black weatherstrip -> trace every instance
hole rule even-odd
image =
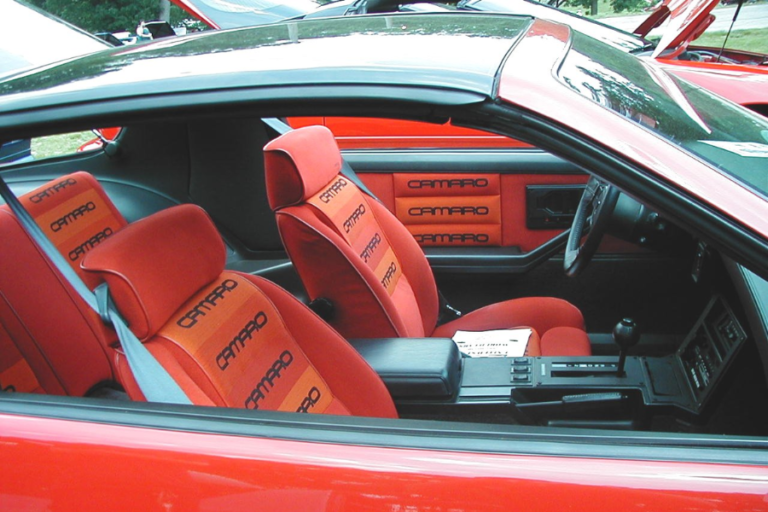
[[[546,152],[535,149],[509,149],[447,150],[443,149],[427,150],[343,150],[345,160],[349,162],[358,173],[373,172],[421,173],[428,172],[482,173],[507,174],[555,174],[560,175],[585,174],[577,166]]]

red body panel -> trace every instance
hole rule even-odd
[[[768,67],[736,65],[710,62],[696,62],[660,59],[659,64],[676,75],[714,92],[730,100],[745,106],[756,105],[768,105]]]
[[[335,445],[168,431],[5,415],[0,417],[6,459],[0,470],[0,505],[5,510],[46,510],[71,511],[104,510],[190,510],[373,511],[524,510],[528,512],[563,510],[578,512],[611,510],[688,511],[730,511],[765,510],[768,468],[711,464],[653,462],[482,454]]]

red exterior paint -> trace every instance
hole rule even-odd
[[[187,2],[180,0],[170,0],[175,4],[182,9],[185,10],[196,17],[201,21],[210,27],[214,29],[218,29],[220,28],[214,21],[209,18],[201,11],[195,6]]]
[[[665,11],[669,12],[669,23],[652,56],[657,57],[663,52],[673,48],[672,54],[676,56],[683,52],[690,41],[697,39],[715,19],[710,13],[721,0],[685,1],[679,1],[663,2],[659,9],[662,13]],[[646,23],[643,23],[634,33],[641,33]],[[667,18],[663,15],[662,19]],[[653,14],[650,18],[654,18]]]
[[[753,213],[764,208],[765,200],[733,179],[701,161],[680,151],[678,147],[636,124],[627,122],[616,113],[600,106],[567,87],[556,78],[557,68],[569,48],[570,29],[566,26],[537,20],[507,61],[502,73],[499,96],[504,100],[534,111],[563,125],[571,127],[606,147],[616,148],[625,155],[664,179],[669,180],[732,218],[736,219],[768,239],[768,218]],[[647,66],[656,66],[648,61]]]
[[[586,512],[610,510],[754,512],[768,508],[768,468],[717,464],[632,461],[448,452],[323,444],[158,430],[6,415],[0,415],[4,461],[0,470],[0,507],[4,510],[55,510],[60,511],[119,510],[379,511],[557,511]]]
[[[768,67],[737,65],[709,62],[696,62],[660,59],[656,61],[664,68],[678,76],[716,93],[730,100],[745,106],[754,105],[768,105]]]
[[[110,141],[114,141],[120,133],[122,129],[121,127],[113,127],[109,128],[104,128],[96,129],[103,138],[97,137],[85,143],[78,148],[77,152],[87,151],[101,149],[104,145],[101,138]]]

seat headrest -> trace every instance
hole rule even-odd
[[[273,210],[300,203],[319,192],[321,188],[329,183],[342,169],[342,156],[332,132],[324,126],[310,126],[291,131],[269,142],[264,149],[265,167],[268,201]]]
[[[156,333],[179,307],[201,288],[216,279],[225,268],[226,250],[220,235],[207,213],[196,205],[181,205],[164,210],[129,225],[90,251],[83,260],[82,267],[86,272],[100,273],[109,286],[111,295],[117,307],[138,339],[146,340]]]

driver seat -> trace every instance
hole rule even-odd
[[[310,126],[289,132],[271,141],[264,147],[267,193],[269,202],[276,215],[277,225],[287,252],[301,278],[311,300],[325,299],[332,304],[332,314],[326,319],[346,338],[433,337],[452,338],[457,330],[476,331],[522,327],[533,328],[525,354],[532,356],[591,356],[591,348],[581,312],[567,301],[546,297],[521,298],[490,305],[438,326],[441,306],[432,270],[422,250],[409,232],[392,213],[376,200],[363,194],[351,180],[340,174],[343,160],[333,134],[323,126]]]

